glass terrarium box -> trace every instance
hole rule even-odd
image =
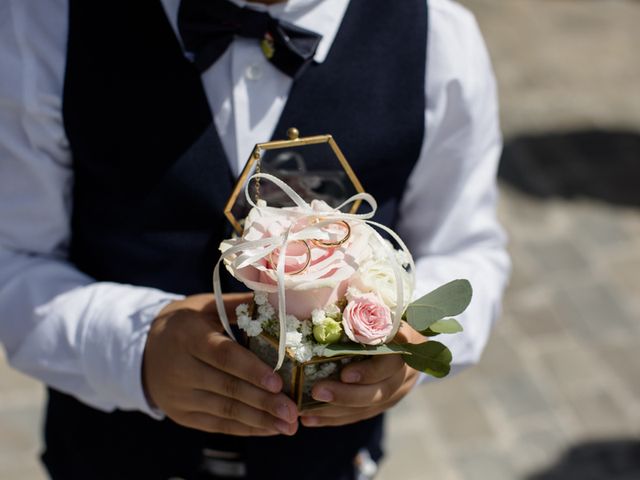
[[[255,146],[237,182],[225,209],[225,214],[239,237],[243,234],[243,223],[251,208],[246,199],[245,190],[256,203],[260,200],[275,208],[293,206],[290,199],[272,185],[252,178],[255,173],[264,173],[272,175],[283,181],[307,202],[317,199],[322,200],[335,209],[353,195],[364,191],[354,172],[331,135],[321,135],[301,138],[297,129],[292,128],[288,130],[288,139],[262,143]],[[341,368],[346,364],[358,359],[359,355],[343,355],[328,357],[315,355],[309,359],[301,361],[291,349],[287,348],[284,362],[278,372],[283,379],[284,386],[283,391],[293,399],[301,410],[315,408],[325,404],[311,398],[311,388],[317,380],[339,378]],[[275,367],[278,359],[278,346],[277,329],[271,332],[263,331],[258,336],[245,337],[247,347],[268,365]],[[356,202],[348,207],[348,212],[355,213],[361,202]],[[251,304],[249,313],[254,318],[255,304]]]

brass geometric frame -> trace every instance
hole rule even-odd
[[[238,235],[242,235],[243,229],[239,221],[231,211],[237,199],[243,192],[245,182],[253,170],[254,165],[259,162],[266,151],[287,148],[309,145],[327,143],[336,156],[352,183],[357,193],[364,193],[364,189],[344,155],[331,135],[322,135],[299,138],[299,131],[295,128],[289,128],[287,131],[288,140],[279,140],[256,144],[244,168],[224,209],[224,214],[233,226]],[[350,210],[351,213],[356,213],[362,201],[358,200],[353,205]]]
[[[299,411],[306,410],[306,411],[327,406],[326,403],[317,401],[313,399],[304,404],[304,394],[303,389],[305,381],[305,375],[304,371],[306,366],[319,363],[340,362],[345,359],[359,359],[365,357],[355,354],[338,355],[333,357],[315,357],[305,362],[299,362],[295,360],[293,353],[287,348],[287,354],[288,360],[293,364],[289,387],[292,399],[296,404]],[[264,332],[258,335],[269,344],[277,352],[279,343],[276,338]],[[255,352],[259,357],[259,353]]]

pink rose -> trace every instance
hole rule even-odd
[[[301,241],[291,241],[286,248],[284,281],[286,293],[286,312],[302,319],[310,318],[312,310],[323,308],[344,296],[350,279],[363,261],[370,257],[369,238],[370,233],[367,226],[351,223],[351,235],[345,243],[337,247],[326,248],[307,241],[308,249]],[[225,241],[221,246],[221,250],[246,242],[281,236],[288,228],[293,227],[291,232],[299,232],[311,225],[306,213],[297,207],[278,208],[253,208],[245,221],[243,237]],[[274,307],[278,308],[277,279],[276,268],[281,252],[277,250],[250,265],[238,269],[233,266],[233,261],[236,257],[232,256],[225,261],[226,267],[234,277],[254,291],[263,291],[269,293],[269,301]],[[337,223],[326,226],[323,231],[325,241],[336,241],[345,236],[346,228]],[[315,200],[310,205],[319,214],[333,210],[324,202]],[[249,257],[260,254],[264,247],[258,247],[241,252],[242,256]],[[310,249],[311,258],[308,267],[301,272],[307,261]]]
[[[384,343],[393,328],[393,323],[391,310],[387,307],[379,296],[374,293],[361,293],[351,297],[343,312],[342,326],[347,336],[354,342],[369,345],[375,345]]]

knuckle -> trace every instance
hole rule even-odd
[[[229,342],[217,342],[217,335],[210,335],[208,341],[212,347],[212,354],[213,360],[216,366],[221,370],[227,371],[231,364],[233,352],[233,345]]]
[[[224,380],[223,385],[223,390],[226,396],[234,399],[238,397],[241,387],[240,380],[235,377],[230,376]]]
[[[221,410],[222,416],[226,418],[232,418],[230,419],[236,418],[238,411],[238,406],[236,401],[230,398],[227,398],[222,401]]]

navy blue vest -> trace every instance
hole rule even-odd
[[[71,0],[63,111],[65,128],[73,155],[74,177],[71,262],[97,280],[148,286],[183,294],[211,291],[211,275],[219,242],[231,232],[222,210],[234,182],[197,72],[185,57],[159,1],[119,2],[116,8],[79,0]],[[294,84],[273,138],[286,138],[286,129],[294,125],[305,135],[332,133],[365,187],[380,202],[379,220],[393,227],[406,182],[419,155],[424,133],[427,15],[426,0],[352,0],[327,59],[321,64],[313,64]],[[44,460],[54,478],[209,478],[200,473],[203,447],[239,451],[248,464],[249,478],[337,479],[363,445],[375,449],[381,433],[381,417],[341,428],[301,429],[295,437],[241,438],[212,435],[180,427],[168,419],[160,422],[134,412],[101,413],[57,391],[50,390]]]

